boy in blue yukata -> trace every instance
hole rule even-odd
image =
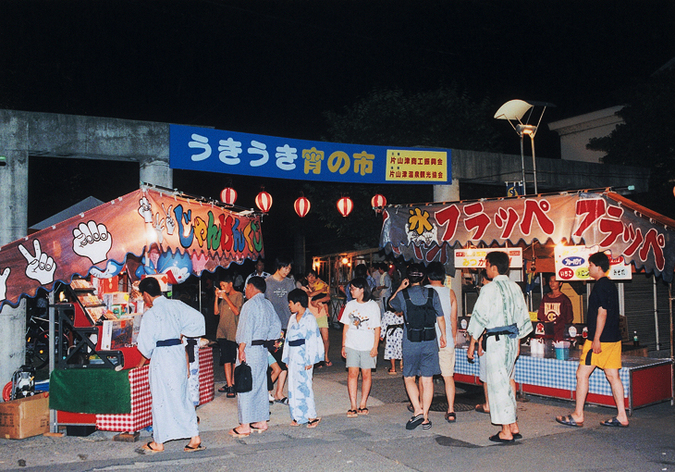
[[[282,360],[288,366],[288,390],[290,413],[292,421],[290,425],[295,426],[306,424],[308,428],[315,428],[322,419],[317,416],[312,385],[314,364],[318,363],[324,359],[324,350],[323,341],[315,317],[308,309],[309,302],[307,293],[301,289],[295,289],[288,293],[288,300],[291,316],[289,320],[285,343],[283,347]]]

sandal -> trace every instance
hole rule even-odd
[[[456,421],[456,414],[453,410],[453,412],[447,412],[445,415],[445,420],[450,423],[452,423]]]
[[[600,424],[604,426],[625,428],[629,427],[629,424],[623,424],[619,421],[617,417],[612,418],[612,419],[601,422]]]
[[[300,425],[296,420],[292,420],[292,423],[291,421],[290,426],[295,427],[300,426]]]
[[[275,399],[275,403],[279,403],[284,405],[288,405],[289,403],[289,401],[287,397],[284,397],[280,399]]]
[[[483,404],[479,404],[475,406],[475,411],[482,413],[489,414],[490,412],[490,411],[485,409]]]
[[[367,416],[369,413],[369,411],[367,407],[363,407],[365,408],[359,408],[358,411],[358,415],[362,415]]]
[[[422,413],[418,415],[414,416],[406,423],[406,429],[409,430],[413,430],[419,426],[424,421],[424,417]]]
[[[136,451],[142,454],[153,453],[158,453],[163,452],[163,450],[153,449],[151,445],[153,441],[149,441],[144,445]]]
[[[432,423],[429,419],[427,423],[422,423],[421,425],[423,430],[427,430],[431,429],[432,425]]]
[[[241,433],[236,430],[236,428],[234,428],[228,432],[228,434],[236,438],[241,438],[250,436],[251,433]]]
[[[319,418],[318,416],[317,418],[309,420],[306,427],[312,429],[317,427],[321,420],[320,416]]]
[[[326,361],[325,364],[326,367],[331,367],[333,365],[331,361]]]
[[[217,390],[219,391],[217,392],[224,393],[225,393],[229,391],[229,389],[227,385],[225,385]]]
[[[189,442],[184,448],[184,452],[197,452],[206,450],[206,447],[201,445],[201,443],[198,445],[193,447],[189,445]]]
[[[351,409],[347,411],[347,417],[349,418],[353,418],[358,416],[358,414],[357,410]]]
[[[579,422],[575,421],[572,416],[573,415],[568,415],[564,416],[560,416],[556,417],[556,422],[567,426],[578,427],[583,427],[583,421]]]
[[[509,439],[504,439],[499,436],[499,431],[498,433],[494,435],[489,437],[489,440],[493,442],[504,443],[513,443],[515,440],[515,438]]]
[[[388,373],[391,375],[396,375],[396,373],[397,373],[395,369],[390,368],[389,370],[388,368]]]
[[[252,431],[260,434],[266,431],[267,431],[268,428],[261,428],[254,426],[252,425],[254,424],[249,424],[250,427]]]

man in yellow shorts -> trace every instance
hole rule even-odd
[[[589,276],[596,281],[589,297],[587,318],[588,336],[583,347],[579,366],[577,372],[576,401],[575,411],[569,415],[555,417],[558,423],[575,427],[582,427],[584,420],[584,407],[589,388],[589,377],[596,367],[603,369],[606,377],[610,384],[612,392],[617,408],[617,414],[614,418],[601,422],[602,426],[615,427],[628,427],[629,424],[625,409],[623,386],[619,374],[621,366],[621,336],[619,328],[619,305],[617,288],[614,283],[607,278],[606,274],[609,269],[609,259],[604,253],[599,252],[589,256]]]

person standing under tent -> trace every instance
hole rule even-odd
[[[171,440],[190,437],[190,442],[183,448],[187,452],[200,451],[206,449],[201,444],[195,407],[190,399],[188,389],[188,368],[186,360],[186,350],[181,337],[202,337],[205,332],[205,322],[202,313],[177,300],[168,300],[162,295],[159,283],[156,279],[149,277],[140,281],[139,289],[146,307],[138,337],[138,348],[143,357],[138,367],[143,366],[147,360],[151,359],[149,370],[149,382],[152,400],[153,440],[144,445],[138,452],[153,453],[164,451],[164,443]]]
[[[563,283],[557,280],[555,274],[550,274],[547,281],[551,292],[544,295],[541,301],[538,311],[538,319],[543,322],[553,323],[554,341],[558,341],[563,340],[565,331],[565,325],[573,322],[573,310],[571,300],[560,290]]]
[[[619,372],[622,366],[621,357],[621,343],[622,339],[619,324],[620,317],[618,292],[615,284],[606,275],[610,265],[608,256],[601,252],[589,256],[589,276],[596,281],[588,300],[587,322],[588,336],[583,346],[579,365],[576,374],[577,378],[575,411],[569,415],[556,417],[557,422],[568,426],[581,427],[584,422],[584,407],[589,388],[589,378],[597,366],[603,370],[610,385],[617,409],[617,415],[611,419],[601,422],[601,425],[611,427],[628,427],[629,423],[625,408],[624,391]]]
[[[482,287],[473,309],[467,332],[475,340],[483,336],[484,353],[480,360],[481,363],[485,362],[490,408],[491,423],[503,426],[501,431],[489,438],[492,442],[509,443],[522,437],[517,422],[517,409],[515,392],[511,387],[510,378],[515,368],[515,364],[519,351],[520,340],[533,330],[523,293],[517,284],[508,278],[509,258],[505,252],[497,251],[486,254],[486,275],[492,282]],[[474,359],[474,343],[471,343],[466,355],[470,361]]]
[[[454,410],[455,390],[454,374],[455,360],[455,341],[457,334],[457,312],[458,308],[456,296],[454,292],[451,288],[444,285],[446,274],[443,264],[439,262],[432,262],[427,267],[427,277],[430,283],[425,287],[434,289],[439,296],[445,321],[446,330],[448,334],[445,347],[440,347],[441,334],[439,324],[436,325],[437,337],[439,341],[439,364],[445,385],[445,389],[448,406],[445,416],[446,421],[451,422],[456,422],[456,414]]]
[[[292,314],[287,328],[286,341],[283,348],[282,359],[288,367],[288,381],[289,403],[292,427],[304,424],[309,428],[315,428],[321,420],[317,415],[312,384],[313,366],[324,359],[324,348],[318,326],[314,316],[308,309],[309,300],[307,295],[302,289],[294,289],[288,295],[289,308]]]
[[[245,362],[251,367],[252,381],[252,390],[248,392],[240,392],[237,396],[239,426],[232,429],[227,433],[234,437],[248,437],[252,431],[262,433],[268,429],[269,407],[267,384],[268,354],[268,348],[278,337],[281,332],[281,324],[272,304],[264,296],[267,288],[265,281],[259,277],[252,277],[245,288],[247,301],[242,308],[236,335],[239,363]]]
[[[220,348],[220,359],[219,363],[223,366],[225,375],[226,385],[218,389],[219,392],[226,393],[228,398],[235,398],[233,371],[237,356],[237,344],[235,341],[238,320],[243,301],[243,295],[233,287],[233,280],[232,275],[226,273],[219,281],[214,306],[214,315],[219,316],[219,320],[216,337]]]
[[[263,259],[259,258],[255,264],[255,271],[249,274],[245,280],[244,287],[249,283],[250,278],[256,276],[265,279],[271,275],[264,271],[265,264]]]

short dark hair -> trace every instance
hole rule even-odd
[[[287,296],[289,302],[300,303],[304,308],[308,308],[308,302],[309,302],[307,293],[303,290],[297,288],[290,291]]]
[[[358,264],[354,269],[354,274],[355,278],[358,277],[367,277],[368,273],[368,270],[366,265],[362,263],[363,264]]]
[[[254,287],[259,291],[264,294],[266,290],[266,283],[263,277],[255,276],[249,279],[248,284],[252,285]]]
[[[370,287],[366,279],[362,277],[358,277],[350,281],[350,285],[359,288],[363,289],[364,292],[363,297],[364,302],[370,301],[372,299],[372,295]]]
[[[509,270],[509,257],[507,253],[500,251],[490,252],[486,255],[486,262],[489,262],[491,265],[496,266],[500,275],[506,275]]]
[[[438,281],[445,281],[446,275],[445,269],[444,265],[440,262],[431,262],[427,267],[427,276],[429,280]]]
[[[420,283],[424,278],[425,272],[424,265],[417,263],[412,263],[408,268],[407,273],[410,283]]]
[[[143,293],[147,293],[149,296],[154,297],[158,296],[162,294],[160,284],[155,278],[151,277],[147,277],[140,281],[139,286],[139,292]]]
[[[290,258],[284,256],[280,256],[276,258],[275,262],[276,270],[278,270],[284,267],[286,267],[293,264],[293,260]]]
[[[310,269],[307,273],[307,276],[313,275],[313,276],[318,278],[318,274],[314,269]]]
[[[608,256],[602,252],[598,252],[593,254],[589,258],[589,263],[593,263],[595,265],[599,267],[606,273],[609,269],[610,264]]]
[[[218,282],[219,283],[223,282],[228,283],[233,283],[234,279],[233,275],[229,273],[224,273],[223,275],[219,277]]]

